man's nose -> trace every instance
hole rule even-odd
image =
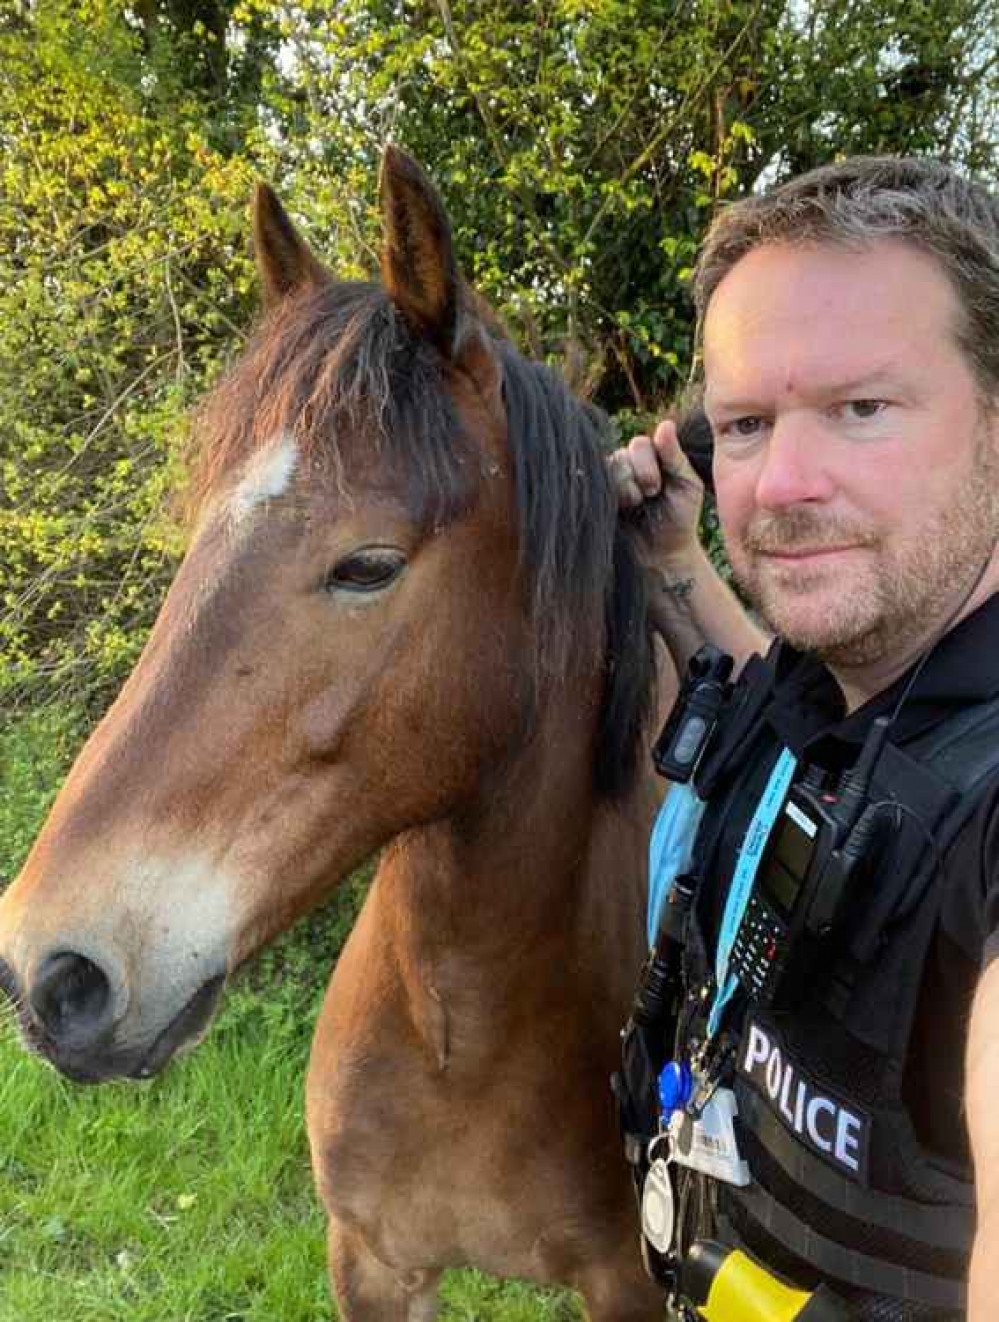
[[[820,430],[799,418],[778,418],[773,423],[762,458],[762,464],[756,486],[756,502],[759,508],[777,510],[802,503],[827,501],[832,491]]]

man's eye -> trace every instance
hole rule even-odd
[[[887,401],[875,399],[859,399],[848,401],[841,407],[848,419],[862,420],[871,418],[880,415],[887,407]]]
[[[765,425],[764,419],[757,415],[749,415],[730,420],[720,424],[717,428],[718,435],[725,438],[747,439],[757,436]]]
[[[398,577],[407,564],[404,554],[395,548],[383,547],[370,547],[352,552],[336,563],[327,576],[325,585],[328,590],[343,590],[361,593],[374,592],[386,587]]]

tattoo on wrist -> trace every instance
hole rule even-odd
[[[693,576],[675,579],[669,579],[665,573],[658,570],[656,575],[661,591],[677,602],[686,602],[692,594],[696,580]]]

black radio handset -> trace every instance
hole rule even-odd
[[[871,784],[892,722],[889,717],[873,721],[854,766],[834,784],[827,784],[828,774],[809,766],[798,783],[792,786],[772,828],[731,952],[731,966],[757,1003],[780,1010],[794,1005],[831,967],[825,951],[838,937],[856,898],[860,880],[876,862],[888,818],[871,803]]]
[[[839,924],[846,904],[853,898],[854,882],[862,867],[869,867],[875,860],[888,820],[871,801],[870,793],[872,781],[892,724],[892,717],[878,717],[872,722],[854,766],[842,776],[835,793],[816,796],[809,792],[806,776],[799,790],[798,806],[806,811],[817,804],[827,804],[827,819],[831,827],[828,851],[820,882],[814,889],[805,917],[805,932],[820,941],[831,935]]]

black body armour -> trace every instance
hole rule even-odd
[[[768,1266],[807,1289],[823,1281],[853,1304],[857,1318],[872,1322],[954,1322],[965,1317],[967,1274],[976,1220],[972,1172],[922,1148],[902,1094],[903,1076],[921,984],[944,893],[942,856],[999,775],[999,701],[993,700],[966,709],[898,747],[887,744],[877,765],[869,798],[893,816],[893,830],[863,886],[838,952],[793,1010],[765,1013],[743,994],[731,1003],[726,1024],[736,1051],[728,1071],[738,1104],[735,1135],[753,1180],[742,1188],[679,1169],[679,1245],[681,1252],[696,1238],[709,1235],[748,1249]],[[682,1060],[703,1027],[704,1006],[710,1003],[719,922],[744,833],[783,746],[765,715],[774,675],[768,663],[754,657],[735,690],[734,707],[698,770],[694,783],[708,804],[695,842],[693,871],[701,880],[689,918],[684,957],[685,998],[676,1033],[676,1057]]]

